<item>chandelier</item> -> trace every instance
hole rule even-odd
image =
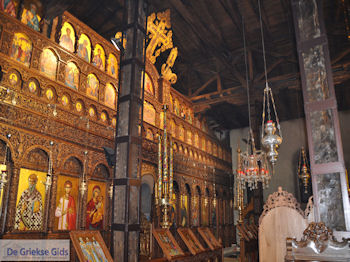
[[[258,185],[258,182],[261,182],[264,188],[268,185],[270,178],[270,174],[267,167],[266,162],[266,156],[264,152],[255,148],[254,138],[251,126],[250,101],[248,73],[247,62],[245,33],[244,22],[242,19],[243,28],[244,52],[245,61],[246,81],[247,90],[248,108],[249,129],[247,143],[247,148],[245,152],[241,152],[238,147],[237,168],[237,182],[240,183],[242,189],[246,189],[247,184],[250,189],[256,189]]]
[[[306,154],[303,146],[300,151],[299,157],[298,168],[297,172],[298,178],[302,180],[304,187],[304,193],[307,194],[308,192],[308,186],[310,177],[310,170],[306,156]]]
[[[264,39],[262,23],[261,12],[260,0],[258,1],[260,20],[261,37],[262,41],[263,53],[264,66],[265,80],[266,85],[264,90],[263,107],[262,119],[261,138],[261,143],[265,149],[267,157],[271,164],[273,168],[277,161],[278,154],[277,150],[282,142],[282,135],[278,117],[274,100],[271,88],[269,87],[267,78],[266,59],[265,50]],[[277,124],[278,134],[276,132],[276,126],[274,122],[271,118],[271,114],[270,101],[271,101],[272,106],[276,121]],[[267,112],[267,121],[265,121],[266,110]]]
[[[171,209],[173,190],[173,147],[171,135],[168,143],[167,131],[166,120],[166,112],[169,106],[165,105],[163,107],[164,116],[163,139],[160,134],[158,137],[158,175],[156,183],[155,198],[155,203],[160,209],[162,213],[161,220],[160,224],[162,228],[168,228],[172,225],[171,216]]]

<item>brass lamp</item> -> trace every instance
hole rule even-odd
[[[298,169],[297,174],[299,178],[300,179],[302,180],[304,187],[304,193],[308,193],[308,186],[311,175],[310,174],[310,169],[308,164],[304,147],[302,147],[300,151],[299,158]]]

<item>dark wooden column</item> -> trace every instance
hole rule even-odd
[[[120,73],[117,121],[116,136],[115,140],[116,164],[114,175],[113,210],[112,229],[113,244],[112,246],[114,261],[138,261],[139,253],[140,213],[140,189],[141,181],[140,177],[141,161],[142,136],[141,132],[143,108],[143,77],[142,72],[144,71],[145,63],[144,53],[146,30],[146,14],[145,16],[146,3],[142,0],[131,0],[125,1],[124,14],[124,18],[123,39],[126,39],[126,47],[121,52]]]
[[[342,146],[340,133],[337,107],[327,40],[322,9],[322,0],[292,0],[292,5],[297,46],[305,110],[306,121],[312,178],[316,220],[325,222],[327,226],[337,231],[346,231],[350,230],[349,206]]]

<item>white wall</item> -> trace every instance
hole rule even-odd
[[[308,149],[307,143],[305,123],[305,119],[300,119],[281,122],[281,126],[283,137],[283,142],[278,151],[279,155],[275,170],[275,173],[272,177],[269,188],[264,190],[264,201],[266,201],[268,195],[276,191],[277,191],[278,186],[282,186],[283,189],[293,194],[299,200],[299,194],[296,185],[297,182],[296,173],[300,148],[303,146]],[[339,113],[339,118],[343,144],[344,158],[347,167],[350,167],[350,111],[343,111]],[[239,143],[242,151],[246,149],[246,145],[242,140],[242,138],[247,138],[247,134],[248,128],[241,129],[235,129],[230,131],[230,143],[232,150],[232,159],[234,174],[236,169],[237,147],[237,141],[241,142]]]

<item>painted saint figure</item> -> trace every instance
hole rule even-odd
[[[86,228],[89,229],[97,230],[99,229],[103,229],[103,217],[104,213],[103,196],[101,196],[101,188],[97,185],[93,187],[92,195],[92,199],[88,202],[87,206],[86,223]]]
[[[22,18],[21,21],[31,28],[35,30],[36,31],[40,31],[39,24],[39,20],[37,16],[37,7],[33,4],[30,5],[30,10],[25,9],[23,12]]]
[[[79,43],[78,46],[77,52],[78,56],[82,58],[86,61],[89,62],[89,55],[87,47],[88,47],[88,42],[87,40],[83,40],[83,43]]]
[[[104,70],[103,59],[102,61],[101,54],[101,49],[97,49],[97,53],[94,57],[92,61],[94,65],[98,67],[100,70]]]
[[[71,38],[71,29],[67,27],[66,29],[66,33],[61,36],[60,41],[60,45],[70,51],[73,52],[74,50],[73,42]]]
[[[14,17],[16,17],[16,13],[15,6],[13,0],[1,0],[0,5],[0,9]]]
[[[55,212],[55,216],[59,218],[58,226],[58,230],[74,230],[76,227],[76,209],[75,202],[74,198],[70,195],[72,188],[72,182],[68,180],[64,182],[64,189],[65,195],[60,198],[59,203],[57,207]]]
[[[43,206],[42,197],[40,193],[36,188],[36,186],[38,179],[35,174],[31,174],[28,179],[28,188],[23,191],[21,195],[18,203],[16,208],[15,223],[15,229],[20,230],[42,230],[43,214]]]

